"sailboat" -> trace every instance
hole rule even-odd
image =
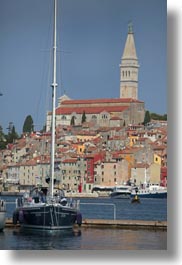
[[[76,221],[77,225],[81,225],[82,219],[81,214],[79,210],[79,201],[72,201],[68,202],[64,195],[63,191],[59,190],[55,195],[54,192],[54,168],[55,146],[55,117],[56,89],[57,85],[56,76],[56,66],[57,36],[56,32],[57,28],[56,26],[57,20],[57,0],[54,0],[54,13],[53,54],[53,72],[52,93],[52,114],[51,145],[51,157],[50,174],[50,178],[49,189],[45,188],[41,188],[35,187],[29,194],[25,193],[23,197],[17,199],[16,209],[13,214],[13,223],[15,224],[20,223],[21,227],[30,229],[53,230],[57,230],[68,229],[72,228]]]

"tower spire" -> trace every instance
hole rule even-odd
[[[133,26],[132,22],[128,22],[128,33],[123,53],[121,60],[120,69],[120,98],[129,98],[138,99],[138,71],[139,67],[137,55],[135,45],[134,37]]]

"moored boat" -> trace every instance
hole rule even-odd
[[[73,227],[74,223],[81,225],[81,217],[79,211],[79,206],[78,201],[72,201],[72,199],[69,201],[65,198],[63,192],[61,191],[57,193],[53,197],[46,194],[46,189],[36,188],[29,194],[25,193],[23,197],[17,199],[17,205],[16,209],[13,214],[13,223],[16,224],[19,222],[22,227],[25,228],[47,230],[55,230],[68,229]]]
[[[149,187],[139,188],[133,189],[131,193],[132,198],[133,197],[137,194],[140,198],[167,198],[167,188],[161,186],[155,185],[150,185]]]
[[[57,31],[56,33],[57,25],[57,0],[54,0],[54,15],[53,54],[53,72],[52,93],[52,114],[51,137],[51,157],[50,170],[49,185],[49,189],[42,188],[37,187],[32,191],[28,194],[26,193],[21,199],[17,200],[17,205],[16,209],[13,214],[13,222],[15,225],[18,221],[22,227],[25,228],[47,230],[55,230],[68,229],[72,228],[74,223],[76,222],[81,226],[82,218],[81,214],[79,210],[78,202],[73,203],[72,201],[68,202],[63,193],[61,192],[54,194],[54,185],[55,177],[54,173],[55,165],[55,114],[56,88],[57,88],[56,73],[56,65],[57,43]]]
[[[110,196],[111,198],[122,199],[130,199],[131,193],[131,187],[126,185],[122,185],[124,186],[118,186],[114,187],[112,193],[111,191]]]

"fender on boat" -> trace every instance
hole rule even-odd
[[[80,227],[82,223],[82,214],[79,212],[78,211],[76,218],[76,222]]]
[[[19,219],[19,211],[17,210],[16,209],[13,213],[13,224],[16,225],[18,223]]]
[[[19,221],[21,224],[24,220],[24,217],[23,210],[19,210]]]

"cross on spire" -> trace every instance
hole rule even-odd
[[[128,24],[128,32],[129,34],[133,34],[133,25],[131,20]]]

